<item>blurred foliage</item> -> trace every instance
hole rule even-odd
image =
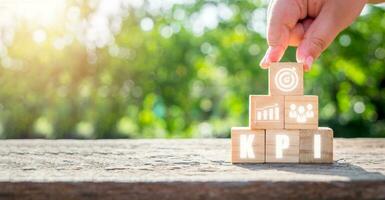
[[[266,4],[257,0],[230,0],[216,1],[190,0],[178,1],[140,0],[92,1],[72,0],[59,4],[61,9],[54,11],[55,21],[46,22],[37,16],[22,17],[9,15],[10,23],[3,23],[0,28],[0,138],[78,138],[229,137],[230,127],[248,124],[248,94],[267,94],[267,72],[257,66],[266,48],[265,31]],[[385,16],[384,7],[366,7],[366,9],[355,23],[341,34],[316,63],[312,71],[305,75],[306,94],[318,95],[320,99],[320,125],[333,127],[336,136],[349,137],[385,137],[385,36]],[[283,60],[294,61],[295,49],[290,49]],[[47,9],[47,1],[43,1],[42,8]],[[0,13],[12,9],[5,7]],[[42,15],[49,19],[53,17]]]

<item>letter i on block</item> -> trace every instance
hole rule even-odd
[[[299,155],[299,159],[300,163],[333,163],[333,130],[325,127],[321,127],[317,130],[300,130],[300,140]]]
[[[265,130],[252,130],[248,127],[233,127],[231,130],[231,138],[232,154],[231,163],[265,163]]]

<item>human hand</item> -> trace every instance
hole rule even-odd
[[[319,57],[322,52],[326,49],[339,33],[353,22],[360,13],[367,0],[270,0],[267,19],[267,40],[269,47],[264,57],[260,63],[261,68],[267,68],[273,62],[279,62],[288,46],[297,46],[296,56],[297,62],[304,63],[304,69],[307,71],[311,69],[313,61]]]

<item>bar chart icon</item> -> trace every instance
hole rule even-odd
[[[257,108],[256,111],[256,121],[279,121],[279,108],[278,104],[275,104],[271,106],[267,106],[262,108]]]

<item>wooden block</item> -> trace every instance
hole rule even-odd
[[[231,130],[231,142],[232,151],[231,163],[265,163],[265,130],[252,130],[248,127],[233,127]]]
[[[284,126],[284,96],[277,96],[255,95],[249,95],[249,125],[251,129],[282,129]]]
[[[272,63],[269,67],[269,94],[273,96],[278,96],[297,95],[295,96],[303,95],[303,64],[299,63],[287,62],[280,63]]]
[[[318,129],[318,96],[285,96],[285,126],[284,124],[285,129]]]
[[[299,130],[266,130],[266,163],[299,163]]]
[[[325,127],[321,127],[316,130],[300,130],[300,140],[299,155],[299,159],[300,163],[333,163],[333,130],[329,128]]]

